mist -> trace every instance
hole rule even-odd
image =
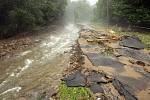
[[[68,1],[68,6],[67,4],[66,10],[64,16],[64,22],[67,23],[75,23],[73,24],[82,23],[89,23],[93,20],[94,16],[94,11],[93,13],[94,7],[95,3],[96,5],[97,0],[72,0]]]
[[[99,0],[85,0],[91,5],[95,5],[98,1]],[[78,0],[70,0],[73,1],[80,1]]]

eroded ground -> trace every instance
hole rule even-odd
[[[140,41],[140,39],[134,36],[120,36],[110,35],[104,32],[92,30],[90,29],[84,29],[79,32],[80,36],[78,40],[76,48],[76,52],[74,56],[74,59],[79,59],[77,60],[71,60],[70,66],[71,65],[70,71],[66,70],[69,74],[65,75],[63,79],[68,87],[83,87],[88,88],[94,93],[95,99],[102,100],[100,99],[109,100],[149,100],[150,96],[150,73],[149,75],[150,69],[150,58],[149,51],[144,49],[145,45]],[[85,98],[81,98],[81,100],[83,99]]]

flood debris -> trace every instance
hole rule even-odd
[[[123,36],[120,42],[121,47],[122,46],[131,48],[136,49],[143,49],[146,47],[144,45],[138,37],[134,36]]]

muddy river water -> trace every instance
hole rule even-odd
[[[22,98],[26,98],[28,100],[35,100],[39,98],[40,98],[41,93],[47,93],[49,96],[51,92],[55,92],[52,90],[55,89],[60,80],[59,80],[61,76],[62,71],[68,66],[69,54],[67,53],[63,53],[70,50],[72,45],[76,42],[75,41],[78,37],[78,28],[71,24],[66,25],[68,26],[64,26],[64,28],[58,31],[53,32],[56,34],[49,34],[44,37],[39,45],[35,47],[29,49],[19,54],[18,55],[17,57],[8,59],[4,61],[0,61],[0,100],[18,100],[18,97],[22,100]]]

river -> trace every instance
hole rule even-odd
[[[48,32],[42,40],[40,44],[37,46],[29,49],[23,52],[19,53],[17,57],[8,59],[9,60],[1,61],[0,62],[0,99],[5,100],[20,100],[22,98],[26,98],[28,100],[35,100],[39,98],[42,93],[47,93],[45,94],[50,95],[51,92],[55,92],[53,90],[57,87],[60,82],[60,79],[63,71],[67,66],[68,68],[69,60],[69,56],[70,54],[66,52],[71,50],[71,46],[75,43],[75,41],[78,37],[78,29],[75,25],[71,24],[64,26],[61,30],[57,30],[52,32]]]

